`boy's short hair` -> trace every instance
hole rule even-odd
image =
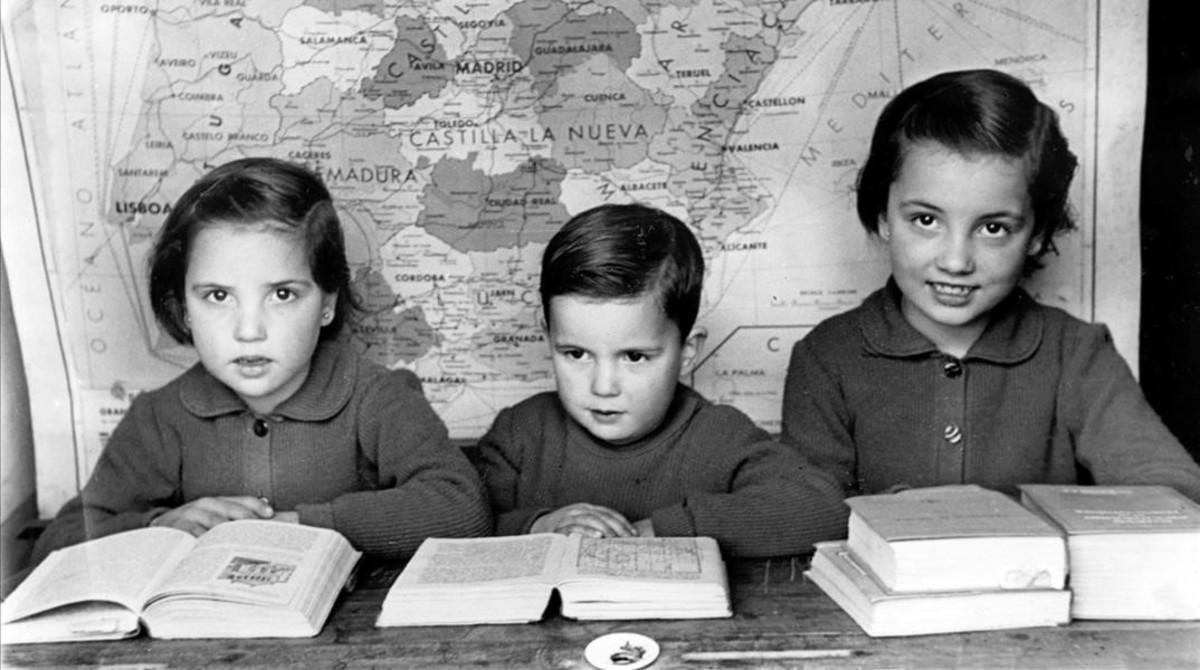
[[[1054,249],[1052,237],[1075,226],[1068,200],[1069,187],[1078,163],[1060,129],[1057,114],[1038,99],[1025,83],[1009,74],[985,69],[947,72],[930,77],[903,90],[884,107],[877,122],[867,160],[859,175],[857,189],[857,211],[861,222],[870,234],[878,234],[879,217],[886,211],[890,185],[897,178],[907,149],[916,142],[934,141],[962,154],[998,154],[1026,161],[1029,172],[1029,190],[1034,216],[1033,239],[1039,243],[1035,258]],[[1040,266],[1034,259],[1027,268],[1027,272]]]
[[[329,192],[317,175],[300,165],[269,157],[237,159],[217,167],[199,179],[178,199],[159,232],[148,261],[151,306],[158,322],[178,343],[192,345],[192,335],[185,318],[185,281],[192,242],[200,231],[213,224],[259,226],[296,236],[303,241],[314,280],[323,291],[338,294],[334,318],[320,331],[321,340],[334,338],[359,303],[354,291],[341,227]]]
[[[544,317],[549,325],[551,298],[563,295],[579,295],[595,299],[629,299],[652,293],[670,319],[679,327],[681,338],[686,339],[697,319],[703,285],[704,261],[701,248],[693,233],[679,219],[658,209],[637,204],[609,205],[595,207],[574,216],[552,237],[543,255],[540,282],[540,291]]]

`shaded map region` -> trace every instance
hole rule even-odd
[[[465,160],[447,158],[435,165],[424,198],[425,205],[417,224],[458,251],[488,251],[534,243],[545,243],[570,216],[560,200],[560,185],[567,171],[555,161],[534,157],[511,172],[490,175],[472,167],[476,157],[474,153]]]
[[[398,298],[378,272],[370,269],[362,269],[355,280],[355,289],[362,301],[363,313],[349,324],[349,331],[353,334],[356,347],[371,360],[390,368],[398,361],[410,362],[420,357],[437,345],[438,332],[426,322],[423,308],[417,307],[397,310]]]

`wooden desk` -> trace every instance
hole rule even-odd
[[[109,642],[6,646],[1,657],[4,667],[77,667],[122,666],[126,668],[204,667],[375,668],[589,668],[582,655],[586,644],[597,636],[614,631],[636,631],[658,640],[662,652],[650,670],[673,668],[1005,668],[1009,669],[1122,668],[1200,668],[1200,622],[1077,622],[1065,627],[896,638],[869,639],[839,608],[801,574],[807,563],[799,558],[730,564],[735,616],[729,619],[680,621],[579,622],[552,615],[540,624],[378,629],[373,624],[386,588],[397,572],[396,568],[373,567],[360,577],[359,589],[340,600],[320,636],[310,639],[165,641],[142,638]],[[853,650],[850,657],[803,660],[692,662],[681,660],[684,652],[720,650],[787,650],[792,649]]]

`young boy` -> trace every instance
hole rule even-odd
[[[813,542],[843,536],[847,516],[837,484],[755,425],[734,407],[713,405],[678,380],[697,358],[703,334],[693,328],[700,305],[704,262],[698,242],[684,224],[666,213],[639,205],[604,205],[576,215],[551,240],[543,256],[540,292],[558,391],[539,394],[501,412],[480,444],[481,466],[500,534],[536,532],[580,533],[593,537],[648,536],[712,536],[728,556],[769,556],[810,551]]]

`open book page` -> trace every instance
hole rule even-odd
[[[541,619],[556,587],[562,595],[562,615],[577,618],[684,618],[730,616],[726,574],[716,542],[710,538],[630,538],[595,540],[551,533],[487,538],[426,540],[390,588],[376,625],[452,625],[526,622]]]
[[[574,548],[575,560],[567,564],[560,573],[560,581],[564,582],[577,579],[602,578],[635,581],[668,582],[687,582],[710,581],[724,574],[724,567],[715,541],[706,537],[639,538],[635,537],[595,539],[572,534],[569,538]]]
[[[182,596],[267,605],[289,606],[308,597],[322,574],[335,566],[326,564],[334,559],[332,544],[339,536],[324,529],[267,520],[243,520],[219,524],[201,536],[193,549],[155,595],[154,600]]]
[[[725,569],[716,542],[707,537],[622,538],[594,539],[571,535],[574,552],[568,552],[568,561],[561,571],[558,588],[562,598],[562,613],[565,617],[594,619],[723,617],[731,615]]]
[[[535,534],[461,540],[431,538],[424,543],[397,579],[397,585],[436,588],[440,585],[454,585],[523,582],[554,584],[568,537],[552,534]]]
[[[512,623],[536,621],[541,618],[549,602],[558,570],[568,545],[567,537],[552,534],[462,539],[426,539],[389,590],[376,623],[380,626],[415,625],[464,625],[482,623]]]
[[[0,619],[5,623],[68,604],[90,601],[111,601],[135,613],[140,611],[149,594],[153,592],[175,565],[179,563],[196,541],[186,532],[169,528],[146,528],[120,533],[55,551],[42,562],[3,604],[3,613]]]

